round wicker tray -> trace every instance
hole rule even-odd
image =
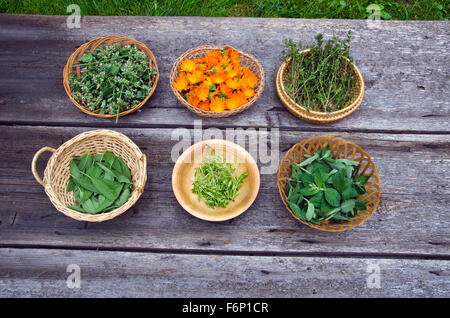
[[[309,111],[301,105],[296,103],[285,91],[283,82],[287,75],[285,72],[287,65],[284,61],[279,68],[276,77],[276,88],[280,99],[287,109],[294,115],[306,121],[321,124],[325,124],[338,121],[348,116],[356,110],[361,104],[364,97],[365,91],[364,81],[361,73],[357,67],[352,63],[353,69],[353,76],[355,80],[355,85],[353,98],[346,107],[338,111],[328,113],[309,110]],[[303,53],[307,53],[310,49],[300,51]]]
[[[202,46],[191,49],[182,55],[178,57],[173,65],[170,75],[170,84],[172,91],[177,99],[190,110],[200,116],[218,118],[231,116],[241,112],[247,109],[254,104],[261,95],[264,89],[265,79],[264,71],[260,63],[255,58],[250,55],[235,49],[230,46],[224,46],[220,47],[212,46]],[[222,50],[228,49],[231,48],[238,52],[241,60],[241,65],[249,67],[258,78],[259,80],[258,84],[255,89],[255,95],[250,98],[247,103],[235,109],[222,111],[221,112],[207,111],[202,110],[188,103],[186,99],[174,88],[172,84],[176,79],[180,72],[180,66],[182,62],[187,59],[194,59],[205,55],[211,51]]]
[[[281,160],[277,176],[277,183],[280,195],[284,204],[294,218],[311,227],[324,231],[335,232],[348,230],[360,225],[369,219],[376,210],[380,200],[381,192],[380,182],[377,170],[369,155],[359,146],[351,142],[341,138],[329,137],[315,137],[303,140],[292,147]],[[361,164],[354,173],[369,175],[370,177],[366,185],[366,193],[357,198],[368,201],[366,210],[358,212],[357,216],[352,218],[350,222],[335,223],[328,221],[322,221],[319,225],[304,221],[299,218],[292,212],[286,200],[286,191],[287,181],[291,175],[291,170],[292,162],[300,163],[305,159],[304,154],[312,154],[328,145],[334,154],[334,158],[343,158],[356,161]]]
[[[80,77],[81,67],[72,68],[72,64],[78,64],[78,60],[82,57],[85,52],[94,52],[97,48],[113,44],[119,42],[121,46],[133,44],[147,56],[149,60],[149,68],[156,68],[157,71],[155,76],[153,85],[147,97],[139,103],[136,107],[119,113],[119,117],[127,115],[134,112],[142,107],[153,94],[157,85],[159,77],[159,72],[155,57],[151,51],[142,43],[131,38],[114,35],[96,38],[80,46],[69,58],[63,70],[63,86],[69,98],[75,106],[85,113],[94,116],[104,118],[115,118],[117,115],[107,114],[98,114],[87,109],[73,98],[71,94],[71,89],[69,85],[69,75],[75,71]]]
[[[49,147],[43,147],[35,154],[31,164],[32,172],[35,178],[44,188],[50,200],[57,210],[72,218],[82,221],[99,222],[111,219],[123,213],[135,204],[142,193],[147,179],[147,171],[146,156],[140,150],[129,138],[122,134],[111,130],[94,130],[79,134],[62,145],[57,149]],[[75,200],[73,192],[67,192],[66,189],[70,175],[70,171],[69,164],[73,156],[84,155],[88,153],[93,154],[101,154],[108,150],[112,152],[123,159],[130,169],[133,183],[134,189],[128,201],[120,207],[110,212],[93,215],[74,211],[66,206],[75,204]],[[54,152],[48,162],[44,172],[44,179],[39,178],[36,168],[36,163],[40,155],[46,151]]]

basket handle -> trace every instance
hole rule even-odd
[[[142,161],[143,167],[143,174],[145,177],[146,179],[147,173],[147,159],[145,154],[142,154],[139,160]],[[145,185],[141,187],[137,187],[136,189],[141,195],[144,190]]]
[[[31,168],[33,175],[38,183],[42,185],[42,186],[46,186],[45,185],[43,181],[38,174],[37,170],[36,169],[36,164],[37,160],[42,153],[46,151],[56,152],[56,149],[49,147],[44,147],[42,148],[36,152],[34,156],[31,164]]]

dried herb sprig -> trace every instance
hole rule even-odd
[[[282,51],[287,66],[286,71],[287,75],[284,79],[283,84],[288,95],[298,104],[304,106],[307,110],[311,110],[325,112],[332,112],[345,108],[348,104],[352,97],[355,85],[355,81],[352,75],[353,71],[351,66],[352,58],[349,53],[351,37],[351,31],[349,31],[346,39],[342,39],[337,36],[334,36],[324,44],[322,34],[318,34],[315,38],[317,42],[311,47],[309,52],[300,53],[303,49],[303,45],[300,40],[297,45],[292,39],[285,39],[286,48]]]
[[[81,66],[81,75],[79,78],[76,73],[72,73],[69,77],[69,82],[72,92],[72,97],[78,102],[89,110],[101,114],[107,114],[116,115],[116,121],[117,123],[119,113],[136,107],[149,93],[154,83],[155,76],[158,71],[154,68],[149,68],[148,57],[133,44],[121,47],[118,43],[98,48],[93,52],[88,52],[84,53],[80,60],[81,63],[72,65],[72,67]]]
[[[203,198],[208,206],[212,208],[221,207],[225,208],[229,203],[230,201],[234,201],[235,197],[239,194],[239,190],[243,182],[248,175],[245,171],[238,176],[236,174],[236,169],[232,164],[224,162],[224,160],[222,156],[216,154],[206,158],[202,164],[195,170],[195,178],[193,184],[192,192],[198,195],[199,199]]]

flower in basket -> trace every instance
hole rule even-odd
[[[191,105],[205,111],[216,111],[216,112],[235,109],[247,103],[250,98],[255,95],[255,89],[258,83],[258,77],[246,66],[242,66],[238,52],[231,48],[221,51],[212,51],[204,56],[192,60],[186,59],[181,62],[179,75],[173,83],[173,87],[182,94]]]

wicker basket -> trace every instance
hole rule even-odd
[[[57,210],[72,218],[82,221],[99,222],[111,219],[123,213],[135,204],[142,193],[147,179],[147,172],[146,157],[134,143],[129,138],[122,134],[111,130],[94,130],[86,132],[80,134],[66,142],[57,149],[48,147],[44,147],[35,154],[31,166],[33,175],[36,179],[45,189],[46,193]],[[66,206],[75,204],[75,200],[73,192],[67,192],[66,189],[70,175],[70,171],[69,164],[73,156],[88,154],[101,154],[108,150],[112,152],[123,159],[130,169],[133,183],[134,189],[128,201],[120,207],[110,212],[93,215],[74,211]],[[36,170],[36,162],[40,155],[46,151],[54,152],[48,162],[44,172],[44,179],[40,178]]]
[[[374,164],[370,157],[362,148],[355,144],[342,138],[328,137],[313,137],[315,138],[306,139],[295,145],[287,152],[281,161],[278,172],[277,179],[277,184],[282,200],[286,207],[292,215],[301,222],[309,226],[320,230],[332,232],[344,231],[360,225],[369,219],[376,210],[380,200],[381,190],[379,176]],[[304,221],[294,215],[286,200],[286,193],[287,181],[291,175],[291,170],[292,162],[300,163],[305,159],[304,154],[312,154],[328,145],[334,154],[334,158],[343,158],[353,160],[361,163],[355,173],[369,175],[370,177],[366,185],[366,193],[357,198],[368,201],[366,210],[357,212],[359,213],[349,221],[340,223],[335,223],[328,221],[322,221],[319,225]]]
[[[107,114],[99,114],[90,111],[74,99],[71,94],[71,89],[69,85],[69,75],[74,72],[76,72],[78,76],[81,76],[81,67],[72,68],[72,65],[79,64],[78,60],[82,57],[85,52],[94,52],[97,48],[113,44],[119,42],[121,46],[133,44],[147,56],[149,60],[149,68],[155,68],[157,71],[153,81],[153,85],[147,97],[139,103],[136,107],[119,113],[119,117],[127,115],[134,112],[142,107],[152,95],[156,88],[159,77],[159,72],[155,57],[151,51],[142,43],[131,38],[113,35],[109,36],[101,37],[92,40],[80,46],[69,58],[63,70],[63,86],[72,103],[85,113],[94,116],[104,118],[115,118],[117,115]]]
[[[287,66],[286,62],[283,62],[279,68],[276,77],[276,88],[279,96],[282,102],[289,111],[294,115],[304,120],[315,123],[324,124],[335,122],[348,116],[356,110],[361,104],[365,94],[364,81],[361,73],[356,66],[352,62],[353,72],[353,77],[355,81],[355,85],[353,97],[345,108],[334,112],[321,112],[310,110],[309,111],[301,105],[296,103],[286,92],[284,88],[284,80],[288,74],[285,73]],[[305,54],[310,51],[310,49],[300,51]]]
[[[264,71],[260,63],[252,56],[237,50],[229,46],[216,47],[214,46],[199,46],[188,51],[176,59],[171,71],[170,76],[171,89],[178,100],[190,110],[200,116],[218,118],[231,116],[241,112],[247,109],[256,102],[263,92],[265,81]],[[235,109],[222,111],[218,112],[202,110],[188,103],[186,99],[174,88],[172,84],[176,79],[180,72],[180,66],[182,62],[187,59],[191,60],[205,55],[212,51],[223,50],[231,48],[239,53],[241,65],[249,67],[258,78],[259,80],[255,90],[255,95],[250,98],[247,103]]]

